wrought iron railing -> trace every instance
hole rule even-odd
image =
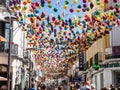
[[[7,42],[0,42],[0,53],[8,53],[9,47],[9,43]],[[11,54],[16,55],[18,55],[18,44],[12,44],[11,47]]]
[[[120,55],[107,55],[106,54],[105,59],[109,59],[120,58]]]
[[[0,0],[0,6],[4,6],[5,8],[6,4],[6,0]]]
[[[9,51],[8,46],[8,42],[0,42],[0,53],[8,53],[8,49]]]

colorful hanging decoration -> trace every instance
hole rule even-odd
[[[80,49],[82,53],[83,52],[89,48],[97,39],[102,38],[103,35],[107,34],[111,31],[114,26],[120,25],[120,12],[118,0],[112,0],[114,4],[110,6],[109,5],[109,4],[111,0],[104,0],[104,4],[101,0],[96,0],[96,3],[91,0],[63,0],[64,2],[59,1],[61,0],[56,0],[56,2],[53,1],[55,0],[41,0],[37,1],[29,0],[10,0],[9,5],[9,6],[16,17],[18,21],[23,27],[23,31],[27,32],[27,36],[26,38],[28,41],[28,45],[29,45],[34,48],[36,48],[36,49],[35,51],[34,49],[36,62],[41,66],[40,68],[44,71],[46,71],[43,73],[54,73],[63,72],[67,69],[64,68],[69,68],[73,65],[72,64],[76,57],[76,53],[74,52]],[[108,6],[108,11],[109,9],[112,11],[104,13],[105,6]],[[99,9],[96,9],[96,5],[97,5]]]

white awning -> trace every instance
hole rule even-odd
[[[7,78],[0,76],[0,81],[7,81]]]

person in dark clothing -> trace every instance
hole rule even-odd
[[[59,85],[58,90],[62,90],[62,89]]]
[[[109,89],[105,87],[100,90],[109,90]]]
[[[32,84],[30,90],[36,90],[34,84]]]
[[[37,90],[41,90],[40,84],[38,84],[37,89]]]
[[[41,90],[46,90],[46,86],[44,85],[43,84]]]

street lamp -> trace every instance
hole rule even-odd
[[[7,16],[6,15],[4,19],[10,23],[10,27],[9,36],[9,46],[8,57],[8,61],[7,74],[7,90],[10,90],[10,75],[11,61],[11,35],[13,27],[12,26],[12,21],[15,21],[16,19],[16,17],[11,15]]]

